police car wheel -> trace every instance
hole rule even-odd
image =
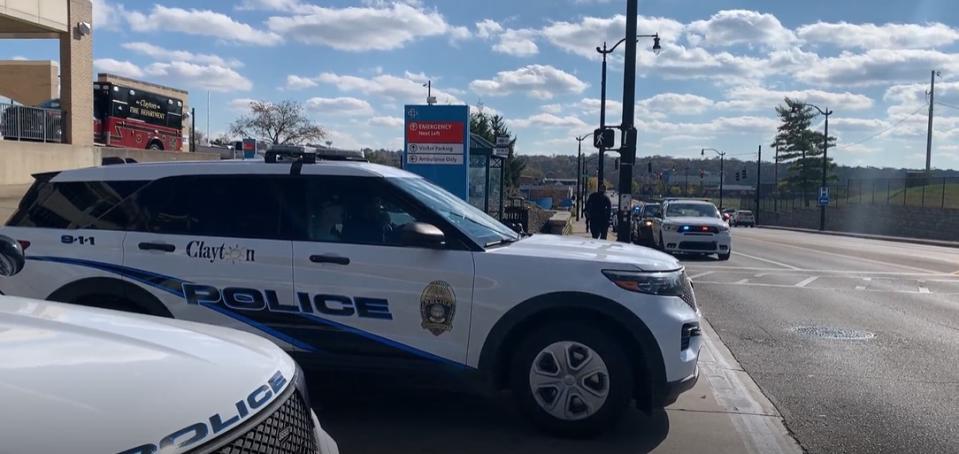
[[[625,353],[618,343],[598,329],[568,322],[561,322],[542,327],[533,332],[522,341],[512,363],[510,376],[513,393],[521,410],[529,416],[535,425],[555,436],[582,437],[597,435],[615,425],[632,398],[633,371]]]
[[[718,254],[718,259],[721,261],[727,261],[730,259],[731,255],[731,253],[728,253],[724,254]]]

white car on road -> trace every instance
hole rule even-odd
[[[685,199],[672,199],[664,202],[659,217],[653,230],[655,243],[660,250],[674,254],[716,254],[720,260],[728,260],[732,252],[732,245],[729,227],[723,220],[719,210],[711,202]]]
[[[266,339],[228,328],[87,307],[0,295],[0,412],[0,451],[12,453],[120,453],[124,454],[254,452],[337,454],[337,446],[322,429],[310,407],[304,377],[292,358]],[[0,275],[16,274],[23,261],[12,257],[18,248],[0,236]]]
[[[2,233],[29,245],[24,272],[0,283],[0,292],[91,306],[99,306],[240,328],[266,336],[311,369],[384,369],[392,373],[433,372],[480,380],[494,389],[511,388],[521,408],[542,427],[558,433],[594,433],[610,427],[633,400],[644,409],[662,408],[695,383],[700,345],[700,315],[686,271],[675,258],[638,246],[551,235],[521,236],[474,207],[420,177],[398,169],[338,157],[326,159],[307,152],[267,153],[265,161],[127,164],[40,175]]]

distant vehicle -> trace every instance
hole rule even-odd
[[[0,413],[0,434],[4,452],[19,453],[225,453],[257,452],[337,454],[337,444],[324,432],[311,408],[304,374],[289,355],[265,338],[224,327],[32,299],[0,296],[0,364],[4,364],[0,394],[5,410]],[[0,280],[11,278],[24,268],[23,246],[8,237],[0,237]],[[110,296],[91,297],[88,306],[108,305]]]
[[[95,141],[108,146],[156,150],[181,151],[183,143],[182,134],[183,100],[167,97],[159,94],[105,82],[97,82],[93,84],[94,92],[94,129]]]
[[[749,210],[736,210],[732,215],[730,225],[733,226],[738,226],[755,227],[755,218],[753,212]]]
[[[731,238],[728,225],[724,222],[718,209],[710,202],[694,200],[668,200],[663,203],[661,217],[657,218],[653,230],[657,247],[667,253],[698,254],[704,255],[717,254],[720,260],[729,260],[731,253]]]
[[[736,209],[731,208],[727,208],[727,209],[722,210],[722,218],[727,224],[731,221],[733,213],[735,213]]]
[[[633,224],[633,240],[635,244],[650,246],[654,246],[653,229],[655,225],[655,219],[660,216],[661,210],[661,204],[657,203],[644,203],[634,217]]]

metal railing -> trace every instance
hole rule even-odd
[[[56,109],[49,109],[0,103],[0,136],[5,140],[52,142],[62,142],[63,111]]]
[[[852,179],[829,185],[830,199],[829,207],[836,208],[861,205],[882,206],[900,206],[924,208],[959,209],[959,177],[921,177],[881,179]],[[811,188],[805,195],[800,191],[773,190],[764,188],[760,204],[762,211],[787,211],[797,209],[818,207],[817,201],[818,193]],[[755,201],[744,198],[741,202],[746,206],[755,207]]]

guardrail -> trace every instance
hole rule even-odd
[[[49,109],[0,103],[0,136],[5,140],[52,142],[62,142],[63,111],[56,109]]]

